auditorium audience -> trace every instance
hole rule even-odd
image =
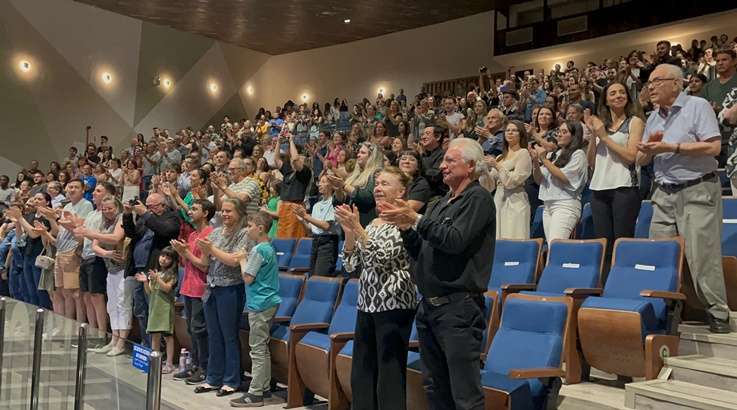
[[[126,148],[117,153],[104,135],[84,145],[82,156],[74,145],[62,160],[42,167],[35,159],[15,179],[0,174],[0,212],[5,211],[0,230],[0,268],[8,280],[0,282],[0,291],[20,299],[105,330],[109,319],[113,335],[109,343],[91,348],[111,356],[123,354],[135,315],[143,343],[160,349],[162,335],[167,345],[166,373],[173,371],[173,300],[180,294],[192,343],[193,366],[174,375],[202,391],[228,395],[241,387],[238,325],[245,308],[251,324],[254,384],[233,406],[259,406],[268,392],[265,346],[272,307],[258,301],[264,285],[276,296],[273,257],[266,238],[312,238],[310,275],[335,276],[339,239],[346,238],[343,255],[347,273],[361,278],[353,368],[353,408],[403,408],[407,341],[416,302],[413,279],[422,297],[416,317],[429,398],[441,408],[478,408],[484,403],[479,383],[480,334],[484,331],[483,294],[488,282],[495,238],[529,239],[533,212],[541,202],[545,240],[571,238],[590,190],[594,237],[607,239],[606,267],[615,239],[633,236],[641,199],[652,197],[654,211],[650,237],[684,236],[686,256],[700,302],[706,307],[711,332],[729,331],[720,249],[721,191],[715,168],[722,163],[737,193],[737,56],[727,36],[715,37],[711,43],[694,41],[688,50],[661,40],[652,55],[639,50],[580,67],[572,61],[547,73],[524,72],[497,78],[480,69],[480,85],[459,95],[419,93],[415,98],[382,94],[349,106],[347,101],[308,105],[288,101],[271,111],[262,108],[252,120],[228,118],[199,130],[154,128],[150,138],[138,133]],[[53,278],[35,263],[41,253],[54,259]],[[262,270],[269,270],[269,283],[260,280]],[[152,345],[146,332],[157,335]],[[178,284],[177,267],[184,271]]]

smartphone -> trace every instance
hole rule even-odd
[[[656,131],[656,132],[650,135],[647,142],[661,142],[664,136],[664,132],[662,131]]]

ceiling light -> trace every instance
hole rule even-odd
[[[307,101],[308,99],[308,95],[306,94],[305,93],[302,97],[303,101]]]
[[[19,67],[21,71],[26,72],[30,71],[31,67],[30,61],[24,60],[19,63]]]
[[[165,78],[162,82],[163,87],[169,89],[172,85],[172,80],[168,78]]]
[[[107,84],[111,83],[112,79],[112,75],[108,72],[104,72],[101,77],[103,82],[107,83]]]
[[[346,24],[349,24],[351,21],[350,17],[345,19],[342,21]]]
[[[209,87],[210,92],[213,93],[213,94],[218,92],[218,88],[219,88],[217,83],[213,81],[214,82],[210,82]]]

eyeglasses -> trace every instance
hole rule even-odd
[[[647,84],[648,88],[650,86],[660,86],[664,81],[677,80],[674,78],[662,78],[658,77],[649,81]]]

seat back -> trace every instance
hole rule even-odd
[[[293,253],[296,242],[296,239],[273,239],[272,244],[276,252],[278,267],[279,265],[279,269],[284,270],[288,269]]]
[[[317,277],[312,277],[306,281],[303,297],[296,309],[292,317],[291,324],[318,323],[330,323],[332,318],[336,302],[339,295],[342,281],[340,278]]]
[[[336,263],[336,267],[335,271],[338,276],[342,275],[343,271],[343,259],[339,257],[338,256]],[[338,246],[338,250],[339,254],[343,251],[344,243],[343,239],[342,241],[341,239]]]
[[[639,295],[642,290],[655,290],[679,292],[681,284],[681,270],[683,259],[683,238],[677,238],[653,240],[647,239],[619,238],[615,243],[612,260],[612,264],[602,296],[607,297],[626,299],[646,299],[652,303],[656,316],[660,320],[666,320],[666,305],[663,300],[652,298],[644,298]]]
[[[281,300],[275,316],[292,316],[300,300],[300,294],[304,285],[305,280],[304,276],[279,273],[279,293]]]
[[[503,240],[501,239],[496,241],[492,271],[487,288],[494,291],[504,284],[533,283],[538,268],[541,255],[542,239],[520,240]]]
[[[721,243],[723,256],[733,256],[737,257],[737,198],[723,198],[723,218]]]
[[[578,224],[576,228],[576,237],[579,239],[591,239],[595,238],[593,220],[592,209],[590,203],[586,203],[583,207],[581,217]]]
[[[543,292],[561,294],[568,288],[592,288],[599,287],[606,240],[602,239],[592,239],[588,240],[555,240],[550,243],[548,253],[548,262],[541,275],[537,290]]]
[[[310,259],[312,251],[312,238],[301,238],[297,243],[295,248],[294,253],[289,263],[289,270],[309,270],[310,266]]]
[[[530,231],[530,237],[534,239],[535,238],[540,238],[544,239],[545,238],[543,222],[543,210],[545,206],[541,205],[536,208],[533,218]]]
[[[335,333],[354,332],[356,323],[357,311],[358,289],[358,279],[350,279],[344,286],[342,298],[336,309],[329,327],[328,333],[331,334]]]
[[[652,202],[647,200],[641,202],[639,213],[636,221],[635,230],[635,238],[649,238],[649,231],[652,217],[653,213]]]
[[[506,300],[500,326],[492,341],[484,368],[495,373],[505,375],[512,369],[520,369],[560,367],[563,347],[565,342],[566,330],[572,309],[570,301],[566,302],[564,298],[549,298],[518,294],[512,294]]]

